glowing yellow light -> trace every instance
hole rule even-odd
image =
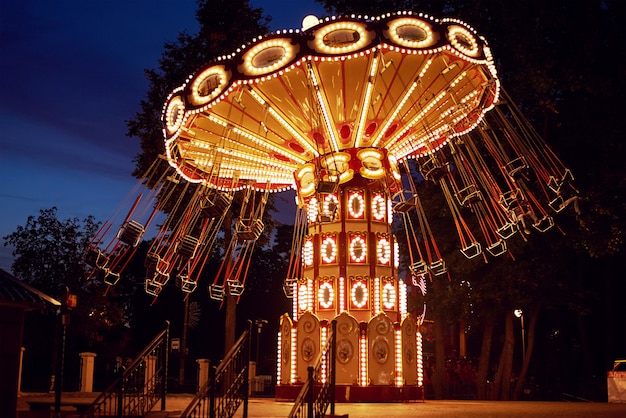
[[[325,26],[314,33],[315,39],[314,41],[316,50],[328,54],[344,54],[355,51],[365,46],[369,41],[364,25],[359,24],[352,22],[337,22]]]
[[[314,223],[317,221],[319,209],[319,203],[317,198],[313,196],[309,201],[307,205],[307,215],[309,223]]]
[[[299,309],[302,311],[307,310],[308,304],[308,292],[307,285],[302,283],[299,287],[298,293]]]
[[[368,382],[367,373],[367,341],[365,335],[361,335],[360,340],[360,354],[359,359],[360,359],[359,363],[360,367],[360,382],[359,382],[361,386],[367,386]]]
[[[223,65],[217,65],[208,68],[201,72],[193,81],[191,85],[191,95],[190,100],[193,105],[203,105],[218,97],[225,89],[230,79],[230,78]]]
[[[318,301],[321,307],[327,309],[332,307],[334,299],[334,291],[333,287],[330,283],[326,282],[321,284],[318,290]]]
[[[297,358],[297,355],[294,354],[297,353],[297,328],[293,326],[291,334],[291,376],[290,383],[292,384],[296,383]]]
[[[380,279],[381,278],[377,277],[374,279],[373,306],[374,314],[378,314],[381,311],[380,306],[381,306],[380,301]]]
[[[393,246],[394,248],[394,267],[397,268],[399,267],[399,246],[398,242],[394,240]]]
[[[351,298],[353,306],[357,308],[362,308],[367,305],[368,299],[368,290],[366,285],[362,281],[358,281],[353,284],[351,291]]]
[[[277,346],[276,367],[276,381],[280,383],[282,380],[282,375],[281,377],[282,371],[282,334],[279,330],[277,340]]]
[[[401,331],[399,328],[395,330],[395,348],[396,382],[396,386],[403,386],[404,381],[403,377],[402,360],[402,338]]]
[[[336,261],[337,249],[336,243],[334,237],[327,236],[322,242],[321,247],[321,254],[323,262],[326,264],[334,263]]]
[[[372,209],[372,215],[375,220],[380,221],[384,221],[386,216],[386,201],[382,194],[375,194],[372,199],[371,205]]]
[[[457,50],[471,57],[476,58],[481,54],[476,40],[472,33],[467,29],[460,26],[454,25],[449,27],[447,35],[450,42]]]
[[[180,96],[175,96],[170,99],[165,112],[165,118],[167,133],[171,135],[175,133],[182,125],[185,108],[184,104]]]
[[[302,30],[306,31],[307,30],[317,25],[321,22],[319,18],[313,15],[308,15],[303,19],[302,24]]]
[[[250,75],[264,75],[272,72],[282,67],[294,58],[295,52],[290,39],[273,39],[258,44],[245,53],[244,58],[244,71]]]
[[[357,148],[361,146],[361,142],[363,138],[363,131],[365,128],[365,124],[369,109],[370,109],[370,103],[372,92],[374,87],[373,78],[375,74],[378,63],[377,54],[375,58],[372,60],[370,72],[370,79],[367,84],[364,98],[362,102],[363,104],[361,109],[361,113],[358,120],[356,136],[355,141],[355,147]]]
[[[340,276],[339,281],[339,312],[343,312],[345,309],[345,278]]]
[[[292,294],[294,295],[293,299],[292,308],[292,316],[296,321],[298,318],[299,294],[298,289],[299,289],[297,280],[294,280],[292,287]]]
[[[303,260],[306,267],[309,267],[313,265],[314,249],[313,242],[310,240],[306,240],[303,247]]]
[[[321,381],[322,383],[326,383],[327,375],[327,356],[325,355],[323,356],[322,357],[322,366]],[[325,348],[327,344],[327,340],[328,334],[327,326],[322,326],[321,329],[321,347]]]
[[[338,208],[338,204],[339,202],[337,196],[334,194],[329,194],[325,196],[322,210],[324,215],[333,219],[335,219]]]
[[[308,74],[315,91],[315,96],[320,109],[321,109],[322,114],[325,125],[326,131],[329,134],[333,151],[338,152],[339,148],[332,119],[330,116],[330,113],[328,109],[328,105],[322,92],[320,88],[319,83],[318,77],[315,71],[313,66],[309,64],[308,69]]]
[[[416,356],[417,378],[417,385],[421,387],[423,384],[423,362],[422,339],[422,334],[418,331],[416,335]]]
[[[403,280],[399,282],[400,298],[400,312],[401,316],[402,316],[406,315],[408,311],[407,298],[407,287]]]
[[[379,264],[387,265],[389,264],[391,255],[391,246],[387,238],[382,237],[378,239],[377,248],[377,256]]]
[[[307,299],[307,310],[312,311],[313,309],[314,294],[313,287],[313,280],[311,279],[307,279],[307,287],[306,285],[307,296],[306,301]]]
[[[402,46],[415,49],[428,47],[433,45],[436,40],[434,34],[430,25],[424,21],[414,18],[401,18],[390,21],[389,24],[389,35],[392,41]]]
[[[395,287],[392,283],[388,282],[383,286],[382,294],[383,292],[383,305],[385,309],[390,310],[395,308],[396,296],[396,291]]]
[[[358,158],[362,161],[362,166],[360,170],[360,174],[364,177],[371,179],[377,179],[382,178],[386,174],[382,164],[383,154],[381,151],[373,149],[366,149],[364,150],[360,150],[357,154]]]
[[[349,247],[351,261],[355,263],[362,263],[366,261],[367,248],[366,244],[365,239],[360,236],[356,236],[351,239]]]
[[[363,195],[361,192],[352,192],[348,198],[348,212],[351,218],[358,219],[362,218],[364,214],[365,210],[365,205]]]

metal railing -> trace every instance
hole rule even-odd
[[[250,356],[250,326],[239,338],[223,359],[219,366],[210,368],[208,381],[202,386],[181,416],[181,418],[193,417],[198,418],[228,418],[233,416],[243,402],[243,417],[246,418],[248,413],[249,364]]]
[[[330,414],[335,415],[335,380],[336,370],[335,366],[336,352],[336,320],[331,321],[331,328],[326,344],[316,359],[314,366],[308,366],[308,377],[296,399],[293,407],[288,418],[321,418],[325,416],[328,406],[330,406]],[[325,380],[323,372],[324,367],[326,371]]]
[[[141,417],[148,413],[161,400],[161,410],[165,410],[165,404],[167,388],[167,374],[169,335],[169,322],[166,322],[166,328],[162,331],[152,340],[129,366],[120,370],[120,377],[98,396],[82,415],[84,418],[101,417]]]

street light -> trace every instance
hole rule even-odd
[[[266,320],[262,319],[258,319],[254,321],[257,328],[256,350],[256,355],[255,359],[257,364],[257,374],[258,376],[259,356],[260,340],[261,332],[263,325],[267,324],[269,322]]]
[[[520,318],[521,324],[521,328],[522,348],[522,357],[524,363],[525,361],[525,337],[524,322],[524,318],[523,311],[520,309],[515,309],[514,311],[514,315],[518,318]]]

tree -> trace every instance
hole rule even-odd
[[[68,366],[76,368],[75,373],[69,374],[78,378],[78,351],[95,351],[100,348],[108,336],[124,325],[127,320],[124,303],[120,303],[119,297],[104,296],[104,285],[100,280],[88,279],[87,266],[84,261],[85,250],[99,227],[99,223],[91,215],[82,220],[75,218],[60,220],[57,216],[57,207],[40,210],[39,216],[28,216],[25,226],[18,226],[16,231],[4,237],[4,245],[13,247],[14,261],[12,265],[13,274],[19,279],[60,300],[64,300],[67,294],[77,295],[78,305],[71,312],[71,319],[68,331],[68,348],[66,358],[76,360],[68,362]],[[39,374],[48,366],[54,363],[57,344],[52,343],[60,336],[51,335],[50,331],[58,328],[61,321],[49,312],[34,313],[28,318],[25,339],[29,353],[36,360],[30,365],[39,365],[32,370]]]
[[[38,217],[28,216],[25,226],[18,226],[16,231],[4,237],[5,245],[13,247],[13,254],[15,258],[12,265],[13,274],[18,278],[51,295],[56,298],[60,298],[66,293],[65,286],[71,291],[77,292],[82,284],[82,280],[85,276],[85,266],[83,260],[84,251],[89,241],[95,234],[99,226],[91,215],[81,222],[76,218],[62,221],[57,218],[57,208],[53,207],[49,209],[42,209]]]

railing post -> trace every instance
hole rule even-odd
[[[166,329],[165,338],[162,344],[162,355],[163,367],[161,367],[162,372],[161,381],[161,409],[163,412],[166,408],[167,384],[168,369],[169,357],[169,346],[170,322],[166,319]]]
[[[308,373],[309,388],[309,392],[307,398],[308,398],[307,415],[308,418],[314,418],[314,407],[313,409],[314,403],[314,367],[310,365],[307,369]]]
[[[119,368],[119,384],[117,402],[117,413],[116,417],[122,417],[123,410],[124,382],[125,384],[124,379],[125,368],[126,367],[122,366]]]
[[[249,325],[247,337],[248,340],[245,349],[246,351],[244,356],[242,356],[244,365],[243,370],[245,371],[244,376],[244,383],[243,388],[244,392],[243,409],[243,418],[247,418],[248,414],[248,403],[250,390],[249,373],[250,362],[251,344],[251,337],[252,321],[248,320]]]
[[[329,383],[330,397],[330,414],[333,415],[335,414],[335,397],[336,363],[336,331],[337,321],[332,319],[331,325],[331,329],[330,350],[329,349],[330,356],[328,364],[330,369]]]
[[[215,404],[216,380],[215,382],[216,376],[216,366],[211,366],[209,370],[209,418],[216,418]]]

